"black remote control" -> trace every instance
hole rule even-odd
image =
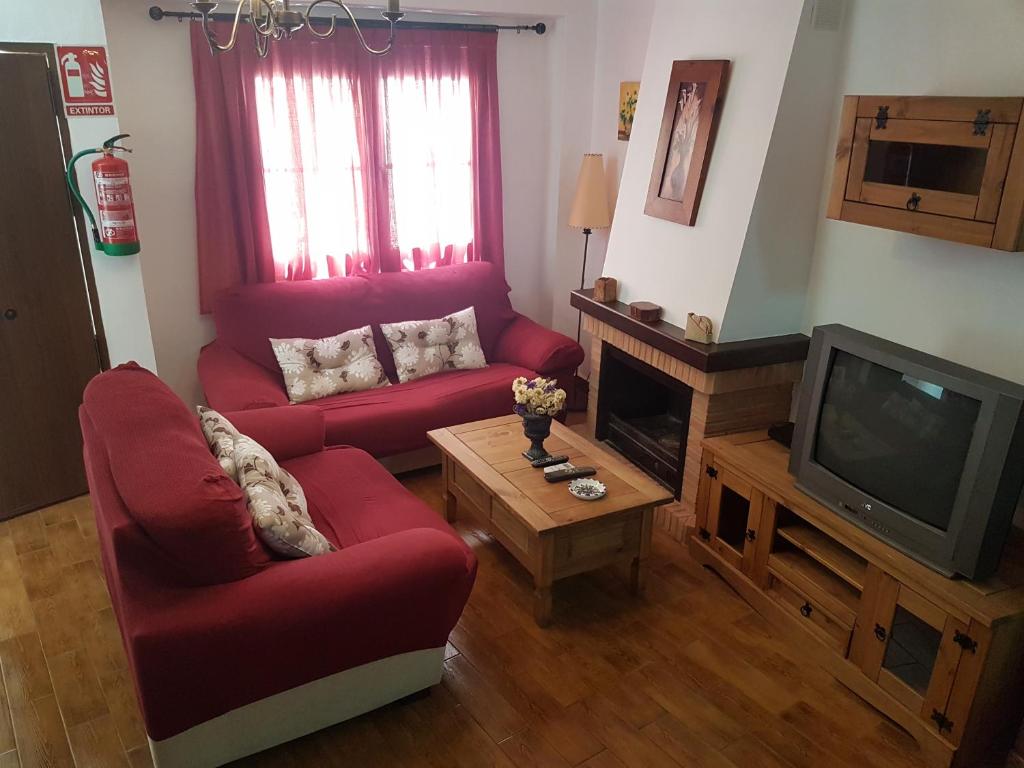
[[[531,461],[531,466],[535,468],[542,468],[566,462],[568,459],[568,455],[549,455],[545,457]]]
[[[596,474],[596,469],[592,467],[573,467],[575,468],[548,472],[545,475],[545,480],[552,483],[567,480],[591,476]]]

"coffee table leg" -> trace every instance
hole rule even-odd
[[[546,627],[550,625],[552,612],[552,596],[551,585],[546,587],[536,586],[534,592],[534,616],[536,624],[540,627]]]
[[[630,589],[633,595],[637,596],[642,595],[645,589],[649,567],[649,561],[653,524],[653,507],[643,510],[639,555],[632,560],[630,571]]]
[[[537,552],[538,558],[534,575],[534,618],[538,626],[545,627],[551,623],[552,609],[552,588],[554,569],[554,563],[555,537],[549,535],[540,537]]]
[[[444,512],[445,518],[448,523],[454,523],[456,519],[457,505],[457,500],[450,487],[451,483],[452,467],[451,459],[445,454],[442,463],[442,491],[444,506]]]

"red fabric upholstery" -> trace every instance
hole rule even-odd
[[[219,341],[272,372],[279,370],[268,338],[320,338],[367,325],[374,326],[377,353],[390,378],[396,380],[394,365],[390,351],[377,326],[383,323],[436,318],[471,306],[475,308],[481,341],[486,357],[492,357],[498,336],[516,317],[508,298],[508,288],[500,271],[489,263],[478,262],[431,270],[338,278],[319,281],[291,282],[241,287],[221,294],[214,305],[214,317]]]
[[[327,449],[323,452],[285,461],[282,466],[294,475],[306,494],[311,516],[318,529],[337,547],[346,548],[412,528],[431,528],[450,535],[462,543],[438,512],[428,507],[419,499],[409,494],[395,478],[366,452],[356,448],[342,446]],[[338,509],[346,510],[344,515],[336,514]]]
[[[103,440],[103,447],[119,494],[133,518],[155,544],[177,567],[176,577],[190,584],[213,584],[252,576],[269,562],[269,556],[257,538],[240,487],[224,473],[210,451],[195,415],[155,375],[131,362],[94,378],[84,390],[84,409]]]
[[[306,403],[324,411],[327,445],[355,445],[380,458],[427,447],[427,430],[507,414],[512,410],[511,381],[518,376],[552,376],[568,387],[574,370],[583,359],[583,349],[571,339],[513,312],[508,297],[509,289],[499,269],[481,262],[422,271],[245,287],[222,294],[214,309],[219,338],[201,351],[198,370],[210,406],[224,412],[287,404],[287,396],[268,338],[320,338],[367,325],[373,326],[378,355],[394,386],[387,388],[341,395]],[[379,330],[380,323],[436,318],[470,306],[475,308],[482,345],[489,364],[486,369],[448,372],[405,384],[397,384],[393,358]]]
[[[177,488],[166,488],[166,465],[153,459],[138,466],[108,459],[108,451],[136,429],[150,431],[152,423],[176,423],[185,406],[162,390],[157,379],[135,367],[123,367],[97,377],[86,392],[86,402],[80,410],[86,464],[105,573],[136,686],[148,735],[160,741],[226,712],[320,678],[397,654],[443,646],[469,595],[476,573],[476,558],[434,510],[408,493],[367,455],[353,448],[321,451],[284,461],[302,484],[317,524],[342,548],[327,555],[300,560],[270,561],[252,575],[232,582],[202,586],[182,585],[164,552],[138,523],[135,509],[122,493],[122,487],[153,489],[144,499],[173,517],[175,505],[188,500],[180,490],[203,485],[208,447],[176,439],[172,447],[186,455],[175,460]],[[307,440],[313,436],[308,408],[259,410],[247,414],[246,429],[261,433],[288,416]],[[136,398],[146,406],[131,410],[131,419],[114,412]],[[205,510],[210,518],[223,511],[217,499]],[[299,445],[277,444],[286,453]]]
[[[288,408],[267,408],[245,411],[223,413],[241,433],[250,437],[267,449],[278,462],[310,454],[316,454],[324,448],[325,430],[323,414],[319,408],[298,405]]]
[[[216,340],[202,349],[198,363],[198,372],[201,379],[209,406],[220,411],[237,411],[287,405],[289,402],[279,370],[270,370],[239,353],[220,340]]]
[[[535,371],[543,375],[558,374],[562,372],[575,370],[583,362],[584,352],[581,346],[567,336],[546,328],[523,316],[518,316],[514,322],[507,327],[499,339],[496,351],[497,359]]]
[[[326,441],[328,445],[353,445],[379,457],[385,457],[430,446],[426,431],[442,427],[511,413],[514,403],[511,388],[512,379],[533,374],[530,370],[497,363],[482,369],[451,371],[384,388],[334,396],[316,402],[323,412],[326,424]]]

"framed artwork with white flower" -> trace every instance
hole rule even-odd
[[[694,226],[706,176],[719,117],[722,97],[729,66],[729,60],[674,61],[672,69],[645,209],[645,214],[690,226]]]

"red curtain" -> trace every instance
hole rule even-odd
[[[212,56],[199,26],[192,25],[192,52],[197,105],[197,153],[196,186],[200,303],[205,314],[218,290],[245,283],[311,279],[367,272],[430,268],[479,259],[503,265],[502,201],[495,34],[452,31],[399,30],[394,49],[384,57],[370,56],[358,44],[352,32],[342,29],[330,40],[315,40],[302,31],[291,41],[271,44],[271,56],[260,61],[246,35],[230,53]],[[385,42],[382,30],[368,30],[368,42],[377,47]],[[228,36],[224,24],[214,25],[221,40]]]

